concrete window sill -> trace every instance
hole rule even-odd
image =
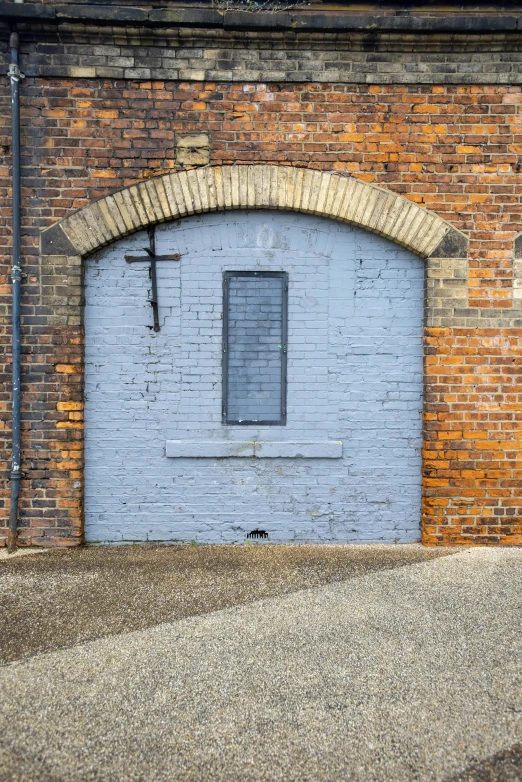
[[[233,457],[266,458],[323,458],[334,459],[342,457],[342,441],[287,441],[283,442],[267,441],[209,441],[167,440],[166,445],[166,456],[170,458],[229,458]]]

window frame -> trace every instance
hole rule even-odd
[[[289,278],[287,272],[279,271],[223,271],[223,319],[222,358],[222,424],[238,426],[285,426],[287,417],[287,356],[288,334],[288,286]],[[228,381],[229,369],[228,365],[229,349],[229,288],[230,280],[236,277],[278,278],[283,280],[282,289],[282,313],[281,328],[282,332],[281,367],[281,389],[280,408],[281,414],[279,419],[267,421],[259,420],[232,420],[228,418]]]

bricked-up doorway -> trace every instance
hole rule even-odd
[[[278,212],[235,211],[191,217],[156,227],[156,253],[181,255],[181,260],[157,263],[160,332],[152,331],[148,264],[126,264],[124,255],[138,253],[148,243],[145,232],[135,233],[86,259],[85,312],[86,349],[85,382],[86,449],[85,530],[88,541],[153,540],[244,541],[253,529],[265,530],[273,541],[412,541],[420,539],[423,286],[424,262],[412,253],[367,231],[320,217]],[[285,272],[288,276],[286,423],[265,426],[224,424],[222,404],[223,336],[223,274],[236,271]]]
[[[82,542],[85,528],[88,540],[95,537],[91,523],[89,456],[87,462],[87,490],[84,481],[83,460],[84,438],[82,421],[84,392],[83,373],[83,276],[79,272],[91,264],[93,256],[107,245],[112,245],[124,265],[123,255],[141,253],[151,240],[145,230],[195,214],[226,213],[243,210],[264,214],[276,210],[289,218],[289,224],[297,225],[301,214],[322,216],[331,236],[343,225],[364,229],[368,242],[374,235],[385,237],[392,258],[400,245],[410,252],[409,260],[419,269],[419,258],[425,260],[425,342],[428,352],[435,350],[431,342],[446,338],[440,332],[450,314],[467,301],[468,238],[438,215],[401,196],[347,176],[281,165],[212,166],[158,176],[103,197],[72,213],[41,233],[42,300],[56,341],[53,397],[48,400],[50,421],[55,422],[56,436],[49,462],[52,467],[43,479],[60,485],[60,538],[46,530],[40,541],[72,545]],[[332,470],[344,459],[345,443],[340,440],[311,439],[309,426],[300,440],[243,440],[229,444],[234,454],[226,453],[226,436],[218,445],[210,440],[194,440],[165,432],[155,446],[170,464],[181,464],[184,459],[213,458],[229,462],[240,451],[258,469],[270,459],[295,459],[305,474],[310,459],[328,461]],[[93,452],[101,454],[104,448],[116,444],[111,425],[119,432],[118,411],[122,408],[123,392],[144,382],[140,366],[135,376],[131,373],[117,396],[105,411],[104,423],[108,428],[96,434],[89,418],[89,397],[87,401],[88,448],[92,448],[94,436],[100,439]],[[435,492],[440,493],[441,478],[436,480],[436,490],[431,475],[433,464],[426,461],[424,465],[423,541],[443,542],[430,525],[435,513],[440,526],[454,509],[443,510],[446,498],[433,498]],[[166,381],[180,369],[172,366],[171,345],[165,346],[165,352],[152,354],[144,343],[142,356],[150,356],[146,387],[139,399],[131,400],[137,409],[147,407],[150,390],[158,372],[166,371]],[[429,407],[439,390],[433,386],[438,370],[429,354],[425,366],[425,440],[438,439],[440,423]],[[143,298],[147,283],[145,279],[136,296],[118,314],[132,322],[142,305],[150,316],[150,306]],[[134,500],[139,513],[143,511],[138,488],[124,484],[125,514]],[[101,307],[103,297],[108,308],[115,310],[120,290],[113,296],[101,285],[99,298],[89,303]],[[115,471],[110,496],[104,506],[107,514],[118,505],[116,488],[122,476]],[[117,443],[128,472],[132,467],[130,442],[121,440]],[[131,348],[121,333],[115,366]],[[180,404],[174,393],[160,403],[167,409],[176,411]],[[203,432],[201,416],[196,414],[188,430]],[[310,519],[327,518],[321,505],[310,512]],[[265,252],[265,259],[274,258],[274,248],[258,246],[256,239],[255,247]],[[166,296],[169,280],[161,281],[162,263],[158,263],[162,295]],[[166,496],[154,491],[157,512]],[[103,372],[105,364],[93,354],[93,366]],[[154,480],[157,475],[141,474],[142,486]],[[147,275],[148,264],[140,262],[132,267]],[[162,228],[158,228],[158,254],[166,254],[161,243]],[[384,512],[387,502],[378,499],[373,505]],[[140,428],[133,420],[129,425],[129,437]],[[282,268],[292,256],[285,249],[281,262]],[[144,466],[143,456],[134,454],[136,464]],[[111,387],[106,376],[99,381],[107,390]],[[143,320],[138,325],[147,329],[155,323]],[[383,284],[388,271],[384,267],[378,284]],[[328,539],[335,539],[332,525],[328,527]],[[198,373],[200,391],[204,390],[202,373]],[[204,485],[194,472],[194,484]],[[115,339],[112,326],[107,343]],[[242,529],[232,531],[239,537],[245,533]],[[172,317],[181,305],[178,297]],[[257,523],[255,528],[265,535],[266,531]],[[379,305],[376,312],[382,315],[386,311]],[[418,536],[418,519],[412,527]],[[87,514],[82,513],[85,494]],[[186,534],[193,540],[187,521]],[[195,514],[190,512],[186,518],[194,520]],[[315,419],[302,418],[307,425]],[[426,460],[431,457],[431,451],[425,451]],[[453,497],[453,490],[450,486],[446,492]],[[361,480],[354,480],[354,486],[359,487]],[[440,438],[446,437],[446,431],[440,431]],[[100,538],[110,539],[106,531]],[[117,241],[129,236],[120,246]],[[121,289],[129,280],[122,279]],[[201,405],[208,409],[208,399]],[[361,272],[364,276],[364,257]]]

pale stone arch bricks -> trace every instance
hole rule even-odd
[[[42,255],[84,256],[126,235],[151,225],[193,214],[234,209],[264,209],[287,210],[319,215],[354,224],[385,237],[424,258],[465,258],[467,254],[467,238],[439,216],[424,209],[407,199],[351,177],[285,166],[247,165],[207,167],[157,177],[105,197],[67,217],[42,233]]]
[[[87,540],[164,540],[243,541],[254,528],[265,530],[272,540],[411,541],[420,539],[422,356],[424,258],[432,258],[434,266],[466,257],[467,239],[438,216],[401,197],[347,177],[270,165],[202,169],[163,176],[106,197],[63,220],[42,234],[42,253],[49,256],[86,256],[85,361],[86,378],[85,531]],[[251,269],[289,273],[288,334],[288,415],[286,427],[223,426],[221,415],[222,272]],[[150,287],[147,264],[126,265],[124,255],[146,246],[145,227],[163,222],[156,231],[157,253],[181,253],[181,261],[158,264],[161,332],[151,332]]]

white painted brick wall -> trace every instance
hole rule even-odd
[[[321,218],[280,212],[237,212],[193,217],[157,228],[157,253],[182,253],[182,262],[158,262],[158,279],[161,332],[153,333],[148,264],[126,264],[124,254],[147,246],[146,234],[134,234],[86,261],[86,535],[88,540],[159,540],[244,541],[249,530],[263,528],[277,541],[411,541],[419,539],[421,446],[423,261],[397,246],[367,232]],[[289,273],[288,364],[288,425],[264,427],[222,426],[221,415],[222,280],[223,270],[275,270]],[[343,440],[343,459],[166,458],[166,440],[269,441]]]

